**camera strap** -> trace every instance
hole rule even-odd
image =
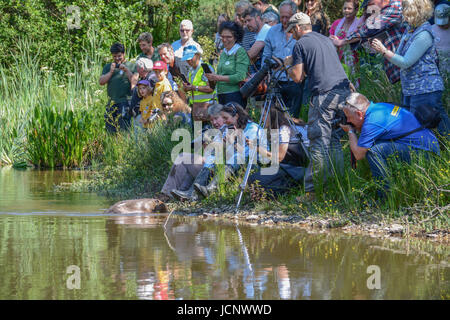
[[[390,139],[389,140],[393,142],[405,137],[421,130],[425,129],[425,127],[421,126],[413,130],[401,135],[398,137]]]

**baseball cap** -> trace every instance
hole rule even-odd
[[[156,61],[153,65],[153,70],[167,70],[167,64],[163,61]]]
[[[144,79],[145,80],[141,80],[136,84],[139,85],[145,85],[150,87],[151,85],[149,81]]]
[[[200,53],[195,45],[188,45],[190,46],[186,46],[183,50],[183,56],[181,59],[181,61],[184,61],[192,59],[195,55],[196,53]]]
[[[435,9],[435,24],[440,25],[446,25],[449,21],[450,10],[450,6],[446,4],[439,4]]]
[[[288,27],[287,27],[285,32],[290,32],[291,29],[296,25],[301,24],[299,25],[304,25],[311,24],[311,20],[310,17],[306,14],[302,12],[301,12],[294,14],[289,20]]]

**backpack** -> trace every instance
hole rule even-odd
[[[402,138],[419,131],[423,129],[436,129],[439,124],[441,120],[441,116],[438,110],[433,106],[426,104],[417,107],[413,113],[416,118],[421,126],[413,130],[391,140],[394,141]]]
[[[439,124],[441,120],[441,116],[438,110],[434,107],[430,105],[421,105],[420,106],[416,108],[415,112],[413,113],[416,118],[422,126],[422,127],[430,129],[436,129]]]

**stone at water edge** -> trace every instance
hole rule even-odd
[[[402,225],[398,224],[393,224],[389,227],[384,229],[386,230],[390,233],[393,234],[402,233],[404,229],[404,227]]]

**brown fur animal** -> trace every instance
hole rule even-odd
[[[157,199],[145,198],[143,199],[126,200],[118,202],[105,211],[105,213],[116,213],[120,214],[133,213],[154,213],[156,212],[161,213],[165,213],[169,211],[165,203]]]

